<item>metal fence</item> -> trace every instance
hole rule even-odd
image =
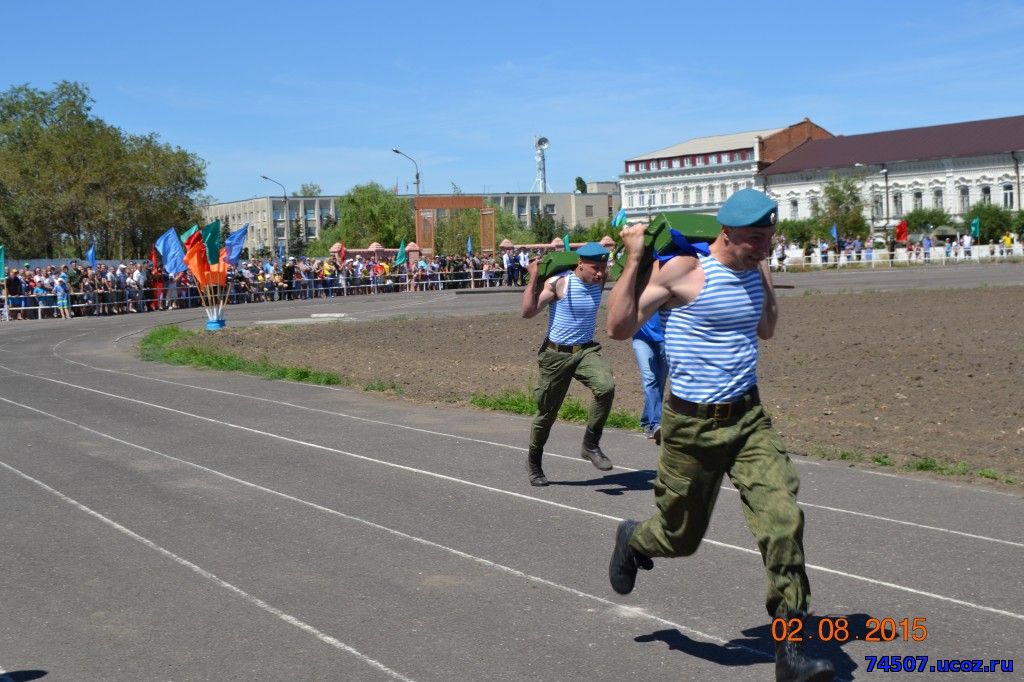
[[[289,285],[269,279],[262,281],[238,278],[232,281],[228,301],[229,305],[262,303],[266,302],[329,299],[341,297],[391,294],[415,291],[470,289],[525,285],[525,270],[513,277],[501,270],[450,272],[422,271],[395,273],[390,275],[342,276],[297,280]],[[201,307],[198,289],[191,285],[187,287],[172,286],[138,289],[127,288],[73,293],[69,295],[68,311],[71,316],[105,316],[140,313],[171,309]],[[55,293],[11,295],[2,311],[3,319],[44,319],[62,317]]]

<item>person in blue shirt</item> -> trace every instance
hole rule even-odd
[[[641,416],[641,426],[647,439],[653,439],[660,445],[660,427],[663,396],[668,370],[668,366],[665,348],[662,318],[660,314],[655,314],[639,328],[632,338],[632,346],[640,375],[644,396],[644,404]]]
[[[589,242],[577,250],[579,260],[576,268],[548,277],[541,288],[531,286],[537,277],[538,263],[536,259],[529,261],[527,268],[530,284],[523,292],[521,311],[523,318],[532,318],[550,304],[550,311],[547,335],[538,353],[539,378],[534,393],[538,411],[533,421],[528,451],[527,468],[529,481],[532,486],[547,486],[548,482],[541,465],[544,446],[571,382],[575,378],[592,391],[594,399],[589,411],[587,425],[580,454],[601,471],[611,470],[614,466],[600,448],[599,442],[613,403],[615,388],[611,365],[601,354],[601,345],[594,340],[597,316],[603,291],[609,251],[596,242]]]

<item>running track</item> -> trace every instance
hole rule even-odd
[[[704,546],[690,559],[659,560],[628,598],[613,594],[605,570],[618,520],[650,514],[656,449],[636,434],[610,431],[602,442],[617,467],[606,475],[576,457],[583,428],[560,423],[554,428],[544,468],[555,485],[537,490],[524,483],[527,418],[391,400],[373,394],[144,363],[136,358],[133,345],[146,329],[164,321],[199,327],[201,314],[194,310],[111,318],[0,324],[0,573],[3,577],[0,667],[8,679],[83,680],[773,680],[772,643],[763,606],[764,574],[732,488],[724,488]],[[806,544],[816,614],[847,617],[853,635],[863,637],[867,617],[925,618],[927,640],[811,645],[834,659],[843,679],[867,679],[865,655],[1014,660],[1018,672],[1024,665],[1024,499],[1018,494],[868,471],[796,457],[807,521]],[[341,312],[355,321],[397,315],[447,315],[517,309],[517,293],[464,296],[439,292],[405,296],[229,308],[229,325]],[[785,291],[1019,284],[1021,268],[1011,266],[914,272],[781,276],[797,288]]]

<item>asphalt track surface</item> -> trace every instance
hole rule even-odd
[[[146,363],[136,358],[134,344],[146,329],[163,322],[200,327],[202,312],[191,310],[104,318],[0,324],[0,573],[3,577],[0,668],[12,680],[773,680],[772,639],[763,605],[764,573],[734,490],[725,484],[705,542],[693,558],[656,561],[628,597],[613,594],[605,576],[617,522],[650,514],[656,450],[636,434],[609,430],[602,443],[617,467],[603,474],[577,456],[583,428],[559,422],[553,431],[544,465],[553,486],[531,489],[524,473],[527,418],[409,402],[348,390]],[[854,640],[810,645],[835,660],[841,678],[870,679],[864,656],[896,655],[967,659],[1014,659],[1017,675],[1024,664],[1024,501],[1019,494],[867,471],[797,457],[807,524],[805,539],[815,614],[847,617]],[[517,309],[517,293],[467,296],[435,293],[228,308],[230,326],[338,312],[356,320],[402,315],[447,315]],[[933,273],[891,273],[879,288],[1019,283],[1022,269],[954,267]],[[881,642],[864,642],[866,618],[925,619],[926,640]],[[792,291],[872,288],[870,281],[838,274],[792,276]]]

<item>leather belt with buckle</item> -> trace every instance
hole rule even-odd
[[[733,402],[705,404],[688,401],[673,394],[668,395],[668,403],[671,409],[679,414],[704,419],[712,419],[716,421],[725,421],[737,419],[753,407],[760,404],[758,388],[754,386],[743,396]]]
[[[593,341],[582,344],[570,345],[558,344],[550,340],[545,340],[545,347],[551,350],[564,353],[575,353],[583,349],[592,347],[597,344]]]

